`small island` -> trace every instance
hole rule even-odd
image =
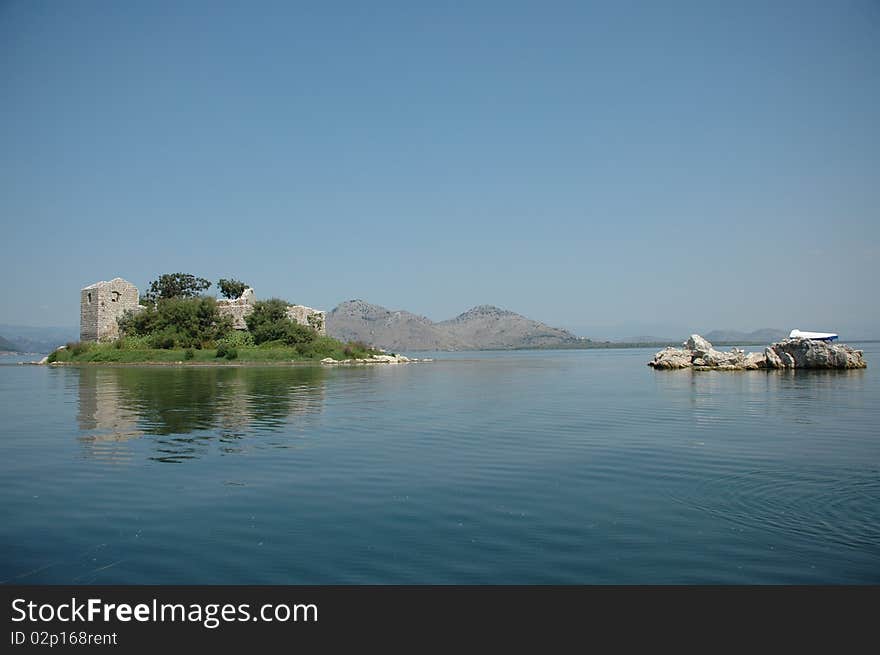
[[[722,352],[715,349],[711,343],[699,335],[693,334],[680,348],[668,347],[656,353],[648,366],[658,370],[671,370],[680,369],[732,371],[770,369],[855,369],[866,368],[863,352],[842,344],[834,344],[819,340],[801,337],[788,338],[771,344],[761,353],[749,353],[734,347],[728,352]]]
[[[212,285],[208,280],[184,273],[164,274],[151,283],[143,299],[133,284],[121,278],[96,283],[81,289],[80,341],[57,348],[39,363],[54,365],[73,364],[320,364],[391,364],[423,361],[376,349],[361,341],[342,342],[326,335],[325,312],[277,298],[257,301],[252,287],[233,279],[221,279],[217,284],[224,298],[220,299],[203,293]]]

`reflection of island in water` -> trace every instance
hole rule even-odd
[[[301,421],[292,420],[317,415],[323,410],[325,371],[319,367],[199,367],[185,368],[163,367],[83,367],[74,370],[78,376],[79,426],[84,433],[81,437],[91,456],[122,461],[129,457],[125,441],[148,435],[153,436],[158,452],[153,458],[161,461],[178,462],[200,456],[210,444],[219,444],[222,452],[241,452],[241,439],[248,433],[280,433],[307,426]]]

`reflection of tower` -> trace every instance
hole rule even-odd
[[[119,370],[103,368],[84,367],[77,369],[79,380],[78,391],[79,409],[77,417],[80,430],[84,433],[80,438],[98,456],[98,450],[107,451],[99,444],[110,444],[129,440],[143,435],[143,431],[138,429],[136,412],[124,406],[120,397]]]
[[[84,367],[71,370],[71,374],[78,376],[78,422],[89,456],[118,460],[131,455],[133,450],[126,442],[136,437],[149,436],[154,452],[150,457],[158,461],[181,462],[202,456],[218,443],[225,453],[234,452],[260,434],[275,433],[281,441],[265,442],[273,446],[283,442],[292,431],[303,432],[310,423],[302,418],[321,414],[324,404],[324,378],[328,372],[321,367]],[[241,445],[232,449],[233,441]]]
[[[216,409],[217,427],[226,432],[242,432],[246,430],[252,419],[247,396],[245,383],[240,373],[234,376],[217,383],[222,385],[222,393],[218,393],[218,400]]]

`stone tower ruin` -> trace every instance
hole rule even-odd
[[[139,293],[137,287],[125,280],[118,277],[110,281],[100,281],[81,289],[81,316],[80,341],[108,341],[119,337],[117,319],[129,310],[139,311]]]

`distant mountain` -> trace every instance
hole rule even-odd
[[[577,336],[560,328],[554,328],[512,312],[489,305],[479,305],[452,319],[435,324],[463,349],[483,349],[543,347],[576,343],[581,341]]]
[[[749,332],[744,332],[732,330],[714,330],[702,336],[712,343],[719,342],[755,343],[769,344],[788,337],[788,332],[782,330],[770,328],[764,328]]]
[[[20,350],[19,346],[1,336],[0,337],[0,352],[19,352]]]
[[[327,315],[326,324],[328,334],[343,341],[359,340],[373,345],[391,350],[446,350],[455,349],[455,344],[428,319],[405,311],[392,311],[380,306],[371,304],[361,300],[350,300],[340,304]]]
[[[675,339],[667,337],[661,337],[650,335],[637,335],[614,341],[625,343],[665,343],[676,344],[684,340],[681,338]]]
[[[393,351],[507,349],[576,344],[583,341],[566,330],[554,328],[512,312],[488,305],[475,307],[452,319],[436,323],[427,318],[404,311],[393,311],[358,299],[341,303],[327,315],[327,334],[342,340],[358,340]]]
[[[40,327],[0,324],[0,334],[4,335],[6,339],[17,346],[17,350],[21,352],[48,353],[59,346],[72,341],[79,341],[79,329],[74,327]]]

